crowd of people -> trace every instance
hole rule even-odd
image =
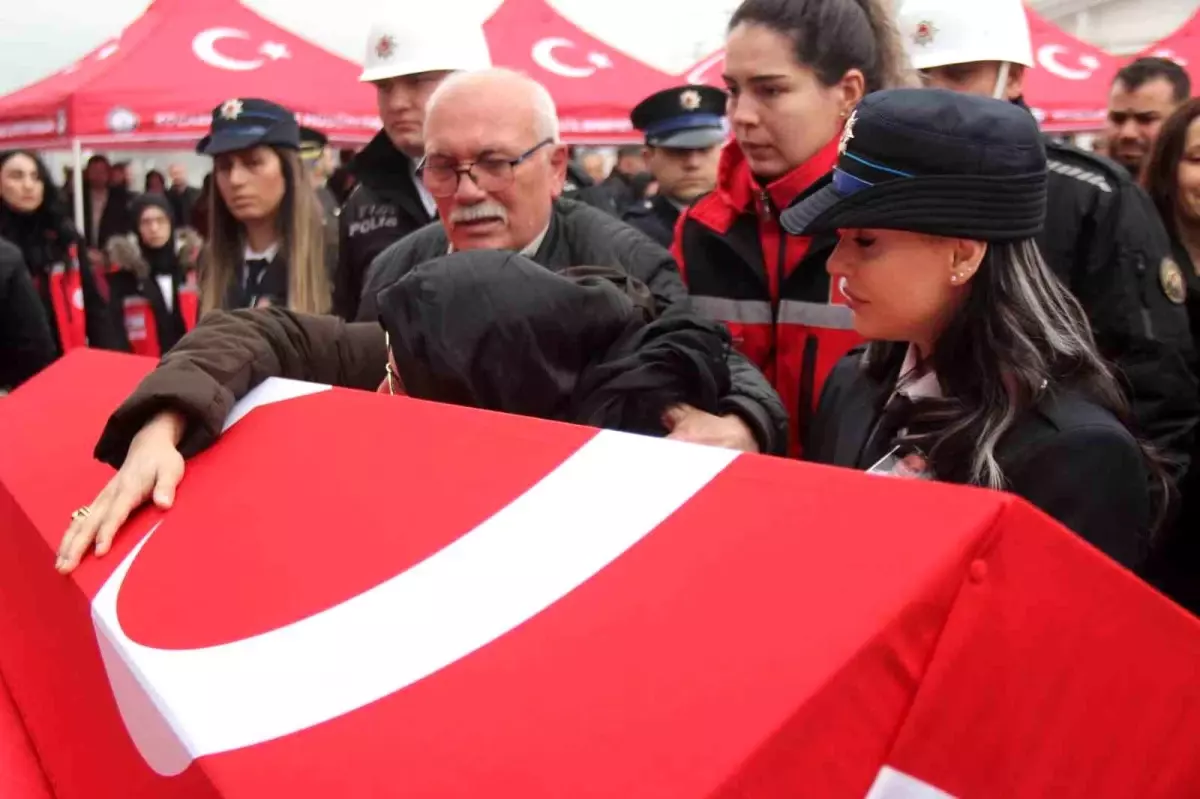
[[[103,556],[127,516],[147,500],[169,508],[187,459],[214,442],[233,401],[274,375],[612,428],[862,470],[1005,489],[1025,498],[1183,604],[1200,610],[1200,482],[1193,466],[1200,409],[1195,343],[1200,325],[1200,112],[1184,68],[1163,59],[1141,59],[1122,70],[1113,84],[1104,157],[1043,136],[1022,100],[1025,75],[1036,66],[1020,0],[970,7],[954,0],[777,0],[743,0],[728,22],[723,89],[685,85],[651,95],[631,113],[645,144],[620,149],[610,175],[596,151],[573,152],[561,142],[553,97],[530,77],[492,66],[478,28],[405,29],[402,21],[372,27],[363,79],[375,85],[384,129],[340,169],[332,170],[325,141],[268,98],[235,98],[218,106],[198,151],[213,158],[212,179],[199,192],[155,173],[136,199],[112,183],[106,161],[89,162],[81,233],[34,153],[6,153],[0,166],[0,249],[8,341],[0,380],[14,386],[74,344],[134,350],[148,328],[128,310],[146,301],[161,364],[110,418],[95,454],[119,470],[98,497],[75,513],[58,554],[58,569],[69,573],[89,550]],[[196,237],[177,247],[184,226]]]

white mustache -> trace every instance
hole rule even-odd
[[[491,200],[473,205],[456,207],[450,214],[450,220],[451,224],[476,221],[486,219],[497,219],[506,224],[508,220],[506,209],[500,204]]]

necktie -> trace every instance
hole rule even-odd
[[[914,403],[906,395],[895,393],[885,406],[864,448],[860,463],[860,468],[869,469],[893,449],[895,440],[899,434],[907,425]]]

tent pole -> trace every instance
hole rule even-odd
[[[82,147],[80,139],[76,137],[72,141],[72,149],[74,166],[73,171],[73,197],[74,219],[79,235],[83,236],[85,231],[84,217],[82,160]]]

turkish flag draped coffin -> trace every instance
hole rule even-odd
[[[173,509],[135,514],[107,558],[90,558],[69,578],[53,572],[53,554],[71,511],[94,495],[112,473],[88,454],[107,416],[153,361],[87,350],[71,354],[0,403],[0,668],[33,752],[55,797],[477,796],[546,797],[1183,797],[1200,786],[1200,630],[1190,618],[1030,507],[1005,495],[882,477],[380,395],[272,380],[243,400],[217,446],[191,461]]]

